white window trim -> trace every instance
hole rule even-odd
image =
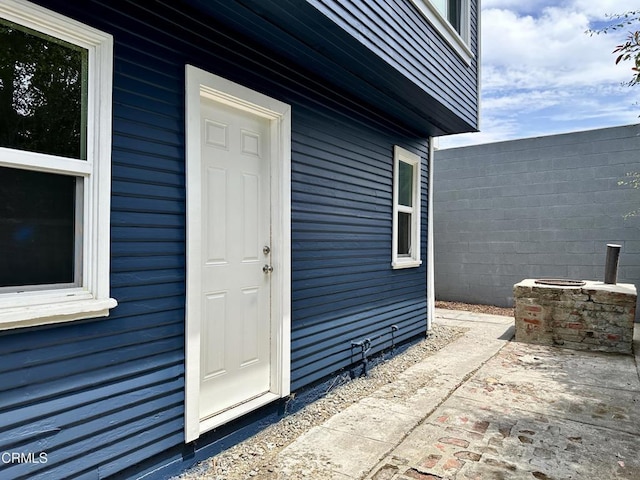
[[[418,267],[422,264],[420,251],[421,239],[420,205],[421,201],[420,183],[421,169],[421,160],[419,156],[397,145],[394,148],[393,192],[392,264],[393,269]],[[399,187],[399,165],[400,161],[407,163],[413,166],[413,198],[411,210],[412,217],[411,234],[411,243],[412,247],[410,256],[398,256],[397,252],[398,248],[398,213],[408,208],[401,206],[398,201]]]
[[[88,97],[87,160],[69,159],[0,147],[0,166],[29,169],[44,172],[73,175],[84,179],[83,217],[82,283],[79,287],[34,291],[0,293],[0,330],[106,316],[118,303],[109,296],[111,160],[113,48],[112,36],[24,0],[3,0],[0,4],[0,17],[13,22],[88,49]]]
[[[410,0],[418,9],[427,20],[439,33],[447,42],[465,63],[470,66],[472,61],[475,56],[469,46],[470,36],[470,0],[461,0],[461,9],[462,13],[461,24],[461,34],[458,33],[449,22],[433,4],[428,0]]]

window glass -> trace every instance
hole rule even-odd
[[[460,34],[462,33],[461,28],[461,6],[459,0],[450,0],[447,13],[447,18],[450,23],[455,30]]]
[[[73,284],[78,260],[76,253],[76,182],[81,181],[71,176],[0,167],[0,258],[0,287],[14,287],[15,291],[25,286],[49,284]]]
[[[400,205],[408,206],[411,207],[413,202],[413,166],[405,162],[399,161],[399,186],[398,201]]]
[[[446,19],[447,13],[447,5],[448,1],[446,0],[431,0],[431,2]]]
[[[87,76],[88,54],[87,50],[16,24],[0,19],[0,146],[16,149],[86,160]]]
[[[404,256],[410,255],[411,241],[411,225],[412,221],[410,213],[398,212],[398,256],[406,255]]]

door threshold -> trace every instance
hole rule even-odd
[[[200,424],[199,433],[202,434],[239,417],[281,398],[279,395],[271,392],[267,392],[221,412],[200,420]]]

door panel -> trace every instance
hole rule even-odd
[[[208,418],[269,391],[271,374],[270,329],[271,274],[263,272],[263,266],[271,262],[270,254],[263,254],[263,247],[271,245],[270,198],[269,120],[249,112],[201,96],[202,143],[201,147],[202,229],[202,245],[206,251],[201,268],[202,302],[200,400],[200,419]]]

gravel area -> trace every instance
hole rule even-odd
[[[435,301],[435,307],[438,308],[454,310],[462,310],[477,313],[481,313],[514,317],[514,308],[496,307],[498,306],[475,304],[470,304],[459,302]]]
[[[324,396],[294,413],[289,414],[252,437],[215,456],[210,458],[172,480],[222,480],[273,479],[277,478],[277,455],[302,434],[313,427],[321,424],[330,417],[396,379],[399,373],[436,352],[462,335],[467,329],[450,327],[434,324],[430,336],[388,360],[381,363],[370,369],[368,376],[349,380],[348,374],[337,377],[334,383],[328,387]],[[406,395],[411,395],[413,388],[407,388]]]

